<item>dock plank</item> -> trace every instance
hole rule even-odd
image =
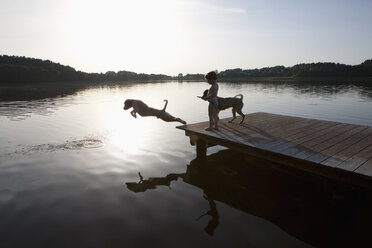
[[[350,146],[338,152],[331,157],[321,162],[321,164],[331,167],[336,167],[340,164],[370,145],[371,144],[372,134],[367,135],[366,133],[366,136],[357,142]]]
[[[314,138],[314,133],[321,132],[329,128],[337,125],[339,123],[330,122],[326,122],[322,123],[314,122],[311,126],[307,126],[305,127],[300,131],[294,134],[290,135],[282,142],[273,146],[266,148],[273,152],[279,152],[284,151],[294,146],[298,145],[311,139]]]
[[[287,127],[283,130],[279,130],[273,134],[276,134],[281,138],[274,142],[267,143],[260,146],[260,148],[265,149],[270,149],[277,146],[290,141],[292,139],[289,137],[294,137],[294,136],[299,134],[303,134],[304,130],[308,129],[313,126],[312,125],[316,123],[316,120],[304,120],[306,121],[302,121],[295,125],[288,127]]]
[[[301,144],[305,149],[304,151],[300,152],[297,153],[293,155],[294,157],[302,159],[306,159],[306,158],[316,154],[325,149],[339,142],[339,139],[342,139],[342,134],[343,134],[353,128],[355,127],[352,125],[344,124],[340,124],[333,132],[329,132],[323,135],[311,140]]]
[[[257,123],[253,123],[249,125],[241,125],[237,124],[233,125],[226,124],[224,125],[220,125],[223,131],[231,132],[229,133],[236,135],[236,139],[242,142],[256,147],[260,144],[266,143],[274,140],[275,141],[278,137],[272,134],[270,130],[274,129],[278,127],[283,127],[283,125],[288,125],[296,121],[288,117],[282,118],[284,117],[277,117],[276,119],[272,119],[265,122]]]
[[[340,142],[306,159],[315,163],[319,163],[331,157],[337,153],[347,148],[357,142],[363,138],[368,134],[371,133],[371,129],[365,126],[359,126],[344,133],[344,139],[340,141]]]
[[[360,167],[355,170],[355,172],[363,175],[368,177],[372,177],[372,158],[370,159],[365,163],[360,166]]]
[[[291,142],[292,144],[293,145],[283,147],[279,147],[276,151],[286,155],[293,155],[299,152],[302,152],[306,147],[302,144],[306,144],[306,143],[323,136],[327,134],[335,131],[343,126],[343,124],[334,124],[336,123],[328,124],[328,122],[326,128],[320,129],[319,131],[309,130],[309,134],[303,137],[302,137],[295,139]]]
[[[356,170],[356,169],[371,158],[372,158],[372,145],[370,145],[365,148],[352,156],[338,165],[337,168],[339,168],[352,171]]]

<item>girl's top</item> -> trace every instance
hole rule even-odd
[[[218,107],[218,103],[217,96],[219,86],[218,85],[215,81],[211,86],[209,90],[208,89],[207,99],[211,104],[217,108]]]

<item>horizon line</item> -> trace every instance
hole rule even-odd
[[[90,74],[95,74],[93,73],[101,74],[105,74],[108,72],[112,72],[117,73],[121,71],[130,72],[137,73],[135,74],[159,75],[163,75],[167,76],[176,77],[180,74],[185,75],[196,75],[198,74],[203,75],[206,73],[178,73],[178,75],[174,75],[174,76],[163,73],[150,73],[138,72],[126,70],[125,69],[116,71],[112,70],[108,70],[105,72],[88,72],[80,70],[77,69],[70,65],[64,64],[59,63],[61,62],[56,62],[49,59],[45,59],[32,57],[28,57],[23,55],[12,55],[2,54],[0,56],[17,57],[29,59],[41,60],[42,61],[47,61],[64,66],[72,67],[75,71]],[[354,65],[350,64],[346,64],[337,62],[319,62],[321,61],[315,62],[309,62],[307,63],[303,62],[295,64],[291,66],[279,65],[280,64],[273,66],[266,66],[259,68],[258,67],[254,68],[246,68],[244,69],[241,67],[230,68],[222,70],[214,70],[218,73],[229,70],[241,69],[242,70],[252,70],[268,68],[272,68],[276,67],[281,66],[288,68],[298,65],[305,64],[315,64],[322,63],[326,64],[329,63],[345,65],[354,66],[360,65],[364,62],[372,59],[365,59],[365,60],[359,63]]]

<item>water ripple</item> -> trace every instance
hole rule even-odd
[[[37,153],[42,152],[53,152],[63,150],[75,150],[90,149],[103,147],[104,143],[102,139],[103,138],[95,137],[85,137],[82,139],[78,139],[68,140],[62,143],[53,144],[51,143],[35,145],[22,147],[22,148],[15,151],[6,154],[0,155],[0,157],[6,157],[12,155],[25,155]]]

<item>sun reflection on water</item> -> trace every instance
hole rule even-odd
[[[117,118],[116,122],[111,122],[111,132],[109,133],[108,142],[119,148],[120,150],[124,150],[130,153],[135,153],[139,152],[145,143],[150,133],[148,125],[143,121],[139,120],[138,121],[134,120],[129,120],[124,116],[124,112],[123,115]]]
[[[130,114],[130,110],[126,111],[122,109],[122,103],[107,111],[107,115],[101,120],[103,125],[106,130],[108,130],[106,142],[112,145],[122,151],[132,154],[136,154],[138,153],[151,143],[150,137],[154,129],[157,125],[155,124],[156,119],[152,117],[142,118],[144,117],[138,116],[135,120]]]

